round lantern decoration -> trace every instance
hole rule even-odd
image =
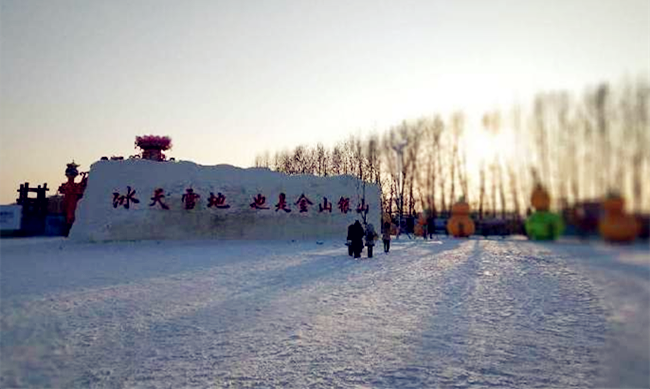
[[[452,206],[452,217],[448,220],[447,227],[449,234],[455,237],[468,237],[475,232],[475,225],[473,221],[469,216],[470,212],[470,207],[462,197],[457,203]]]
[[[616,194],[611,194],[602,202],[602,207],[605,212],[599,223],[599,231],[604,240],[614,243],[628,243],[634,241],[639,232],[639,225],[635,217],[624,213],[624,199],[620,196]]]
[[[531,204],[536,210],[526,221],[525,226],[526,232],[529,238],[533,240],[538,240],[545,241],[557,239],[562,233],[564,229],[564,223],[562,217],[558,214],[549,211],[550,205],[550,197],[548,193],[541,184],[537,184],[531,196]]]

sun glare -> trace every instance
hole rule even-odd
[[[469,169],[477,171],[481,165],[491,165],[497,159],[503,164],[509,163],[515,159],[516,155],[516,144],[511,129],[505,128],[495,133],[491,133],[479,127],[472,127],[465,135],[463,140],[465,144]]]

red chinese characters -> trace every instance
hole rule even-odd
[[[365,198],[363,198],[362,197],[361,202],[357,207],[356,212],[359,213],[367,214],[369,210],[369,206],[365,203]]]
[[[193,209],[196,205],[197,201],[200,197],[200,195],[194,192],[192,188],[187,188],[185,194],[183,194],[181,199],[185,206],[185,209],[188,210]]]
[[[133,204],[137,204],[141,201],[135,197],[136,190],[127,185],[127,191],[124,195],[116,191],[113,194],[112,206],[115,208],[122,206],[126,209],[130,209]],[[337,206],[342,214],[346,214],[354,210],[358,213],[366,215],[369,211],[369,206],[362,198],[356,208],[351,208],[350,197],[341,197],[338,201]],[[170,210],[170,205],[166,203],[165,197],[171,196],[162,188],[156,188],[153,193],[149,207],[159,208],[165,210]],[[198,204],[201,196],[191,188],[187,188],[181,198],[184,209],[189,210],[195,209]],[[223,193],[219,192],[215,195],[213,192],[209,192],[209,198],[207,198],[207,208],[227,209],[232,206],[227,204],[226,197]],[[278,194],[278,201],[275,205],[275,212],[282,211],[286,213],[292,212],[291,203],[288,201],[286,193],[283,192]],[[267,204],[266,197],[261,193],[253,196],[253,202],[248,205],[255,210],[269,210],[271,205]],[[294,203],[297,207],[300,213],[307,213],[314,204],[303,192]],[[318,204],[318,213],[328,212],[331,213],[335,205],[326,197],[322,197],[322,203]]]
[[[130,204],[132,201],[135,205],[141,201],[134,197],[136,192],[133,188],[133,191],[130,186],[127,186],[127,195],[122,195],[118,192],[113,192],[113,207],[116,208],[119,206],[124,206],[125,210],[130,208]]]
[[[258,193],[253,199],[253,203],[250,204],[250,207],[254,209],[269,209],[269,208],[266,204],[266,197],[261,194],[262,193]]]
[[[303,193],[298,199],[295,204],[298,205],[301,213],[306,212],[308,212],[308,205],[313,205],[313,204]]]
[[[148,205],[151,207],[156,205],[157,202],[163,210],[169,210],[169,206],[163,202],[164,197],[165,199],[164,191],[162,188],[158,188],[154,190],[154,195],[155,196],[151,197],[152,203]]]
[[[332,205],[325,196],[323,199],[323,204],[319,204],[319,212],[321,213],[325,211],[329,211],[331,214],[332,209]]]
[[[284,210],[286,213],[291,212],[291,209],[287,207],[286,197],[285,193],[280,193],[279,196],[279,200],[277,205],[276,203],[276,212],[279,210]]]
[[[345,214],[347,214],[350,210],[350,199],[348,198],[341,197],[338,203],[338,206],[341,212]]]
[[[219,191],[216,197],[213,192],[210,192],[210,196],[208,199],[208,203],[207,207],[209,208],[214,206],[215,207],[219,209],[225,209],[230,208],[230,205],[226,204],[226,197],[220,192]]]

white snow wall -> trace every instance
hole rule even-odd
[[[228,165],[203,166],[190,162],[157,162],[145,160],[125,160],[121,161],[98,161],[91,166],[86,190],[78,205],[75,222],[70,233],[70,239],[79,241],[193,239],[299,239],[324,238],[345,239],[348,225],[363,218],[356,210],[364,195],[364,184],[352,176],[320,177],[308,175],[291,176],[261,168],[242,169]],[[379,232],[380,214],[380,191],[376,185],[365,184],[365,201],[368,206],[367,222],[373,224]],[[128,210],[121,204],[114,204],[114,192],[126,197],[129,186],[140,203],[131,203]],[[189,187],[200,196],[194,209],[187,209],[181,197]],[[208,206],[211,191],[216,197],[220,191],[225,197],[225,203],[231,208],[223,209]],[[157,203],[150,207],[156,188],[162,188],[165,196],[163,202],[170,208],[166,210]],[[251,208],[251,204],[259,192],[266,197],[266,210]],[[301,212],[296,202],[303,193],[314,204],[308,206],[308,212]],[[289,213],[276,209],[280,193],[285,193]],[[349,198],[350,212],[344,213],[339,209],[338,202],[342,198]],[[323,204],[325,196],[333,208],[330,212],[319,212],[319,205]]]

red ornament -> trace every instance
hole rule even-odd
[[[161,152],[171,149],[172,145],[170,137],[166,136],[144,135],[146,136],[137,136],[135,142],[135,147],[142,150],[141,158],[144,159],[158,161],[165,161],[165,155]]]

